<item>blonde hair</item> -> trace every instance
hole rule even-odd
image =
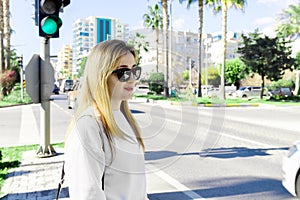
[[[123,41],[119,40],[111,40],[102,42],[95,46],[91,51],[86,62],[82,84],[78,101],[78,106],[76,110],[74,119],[75,121],[88,107],[93,106],[99,114],[99,118],[103,124],[104,130],[110,145],[112,147],[113,137],[118,137],[125,138],[124,134],[117,125],[113,115],[108,87],[108,78],[117,67],[120,62],[120,58],[130,52],[136,59],[136,55],[134,49]],[[144,144],[141,135],[139,127],[131,113],[127,101],[122,101],[121,106],[121,111],[131,126],[140,145],[144,148]],[[71,125],[74,126],[74,121]]]

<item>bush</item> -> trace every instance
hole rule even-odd
[[[164,91],[163,85],[164,83],[164,74],[162,73],[151,73],[149,79],[149,89],[152,91],[156,92],[158,94],[162,94],[160,93]]]
[[[25,88],[22,89],[24,89],[23,94],[23,99],[22,101],[21,94],[21,88],[19,83],[17,83],[11,91],[12,92],[8,95],[4,97],[2,101],[0,101],[0,106],[8,105],[12,105],[22,103],[28,103],[32,102],[31,98],[28,95]]]
[[[14,70],[7,70],[3,72],[2,77],[0,77],[0,80],[2,84],[2,91],[4,96],[6,96],[10,94],[12,90],[17,77],[17,72]]]

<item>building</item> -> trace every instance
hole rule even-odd
[[[72,75],[72,46],[70,45],[64,45],[61,50],[58,52],[57,57],[57,62],[56,66],[57,78],[59,79],[70,78]]]
[[[128,35],[128,25],[120,23],[117,19],[104,17],[91,16],[86,19],[79,19],[74,22],[72,31],[73,35],[72,49],[73,51],[73,60],[72,75],[75,76],[80,68],[80,64],[83,57],[87,56],[92,47],[101,42],[107,40],[115,39],[119,39],[127,41],[129,36]]]
[[[189,70],[189,66],[193,63],[192,74],[192,81],[195,85],[198,81],[198,70],[199,66],[198,51],[198,34],[196,33],[184,31],[173,31],[169,33],[169,69],[170,85],[177,85],[183,82],[182,79],[182,74],[185,70]],[[147,42],[149,42],[149,51],[147,52],[142,51],[141,54],[142,58],[141,61],[141,65],[143,68],[143,72],[142,77],[146,77],[150,75],[151,72],[165,72],[165,50],[163,41],[164,39],[162,32],[159,33],[158,54],[158,71],[156,68],[156,33],[151,29],[140,29],[138,30],[131,31],[131,35],[133,35],[137,32],[145,36]],[[221,33],[215,33],[211,34],[203,34],[201,64],[201,69],[205,69],[209,67],[216,67],[221,63],[223,55],[222,54],[222,37]],[[226,59],[233,59],[238,57],[236,51],[239,45],[240,39],[238,33],[229,32],[227,36],[227,46]]]
[[[208,34],[206,35],[206,39],[207,41],[204,40],[204,45],[208,45],[205,47],[205,51],[207,55],[208,59],[206,61],[208,64],[208,66],[218,65],[222,63],[223,54],[222,50],[223,48],[222,37],[222,33],[220,32],[216,32],[218,33]],[[227,43],[226,56],[226,60],[238,58],[239,54],[237,52],[237,48],[238,48],[241,41],[241,38],[239,33],[233,32],[228,32],[227,35]]]

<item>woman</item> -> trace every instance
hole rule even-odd
[[[88,57],[85,68],[83,81],[79,96],[78,106],[73,121],[70,126],[70,131],[65,146],[65,170],[69,188],[70,198],[75,200],[142,200],[147,199],[146,190],[145,168],[144,159],[144,144],[138,126],[129,109],[127,100],[131,98],[133,94],[135,82],[140,78],[141,68],[136,65],[136,58],[135,53],[132,47],[126,45],[123,41],[117,40],[113,40],[103,42],[95,46]]]

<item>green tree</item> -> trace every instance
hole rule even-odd
[[[265,78],[266,78],[272,81],[276,81],[282,78],[284,70],[288,69],[292,70],[294,64],[294,60],[291,56],[292,51],[290,46],[288,46],[289,42],[286,42],[285,39],[277,37],[271,38],[267,36],[262,36],[257,30],[253,33],[250,33],[249,36],[242,35],[243,42],[242,46],[238,48],[238,51],[241,55],[241,60],[245,63],[246,67],[249,72],[257,73],[261,76],[262,84],[262,88],[264,88],[264,82]],[[261,99],[263,96],[263,89],[261,93]]]
[[[221,93],[220,95],[222,99],[225,99],[225,71],[226,59],[227,39],[226,37],[227,33],[227,13],[229,8],[234,7],[234,8],[243,10],[245,5],[247,1],[245,0],[207,0],[207,4],[213,7],[215,12],[215,13],[222,12],[222,43],[223,41],[222,49],[222,53],[223,57],[222,60],[221,79],[221,87],[220,91]]]
[[[137,32],[135,35],[136,36],[131,36],[128,41],[128,44],[132,45],[135,48],[138,60],[137,61],[137,65],[140,65],[140,61],[142,57],[140,55],[142,54],[140,53],[142,49],[146,52],[148,52],[149,44],[150,43],[145,41],[145,36],[144,36],[141,34]]]
[[[293,39],[299,38],[300,34],[300,4],[296,5],[291,5],[286,9],[279,15],[279,24],[276,28],[277,35]],[[300,55],[297,54],[296,59],[295,57],[296,61],[295,69],[297,70],[296,72],[295,89],[295,93],[299,95],[299,90],[300,62],[298,64],[298,62]]]
[[[300,73],[300,51],[298,52],[297,53],[295,57],[295,65],[296,73],[295,88],[295,94],[299,95],[300,91],[299,89],[300,85],[300,77],[299,79]]]
[[[156,92],[158,94],[162,94],[160,93],[164,91],[164,74],[160,72],[158,73],[151,73],[149,77],[149,89],[152,91]]]
[[[148,7],[149,11],[150,12],[143,15],[144,23],[145,26],[149,28],[150,27],[153,29],[151,30],[155,30],[156,36],[156,72],[158,72],[158,57],[159,53],[158,49],[159,39],[159,29],[160,31],[163,27],[163,21],[162,12],[158,4],[155,4],[153,7],[149,6]]]
[[[87,57],[83,57],[80,64],[80,68],[78,72],[77,76],[79,79],[82,75],[83,76],[84,71],[86,62],[87,61]]]
[[[245,78],[247,74],[246,69],[246,67],[244,63],[238,58],[234,59],[228,60],[226,62],[225,75],[225,79],[228,84],[234,84],[238,89],[240,86],[240,81]]]
[[[214,87],[218,87],[220,84],[220,78],[221,80],[218,69],[215,67],[209,67],[208,70],[208,77],[209,85],[213,85]]]
[[[201,76],[201,72],[202,54],[202,39],[203,21],[203,0],[179,0],[180,3],[187,1],[187,8],[190,8],[190,5],[193,3],[197,2],[198,4],[198,41],[198,97],[202,97],[201,85],[202,83]]]
[[[296,38],[300,36],[300,4],[296,5],[291,5],[286,9],[279,15],[279,22],[280,22],[276,29],[277,34],[280,35],[291,38]]]
[[[186,70],[182,72],[182,76],[183,80],[187,81],[188,79],[189,81],[189,72],[190,71]]]
[[[295,69],[300,70],[300,51],[298,52],[297,53],[295,57]]]

